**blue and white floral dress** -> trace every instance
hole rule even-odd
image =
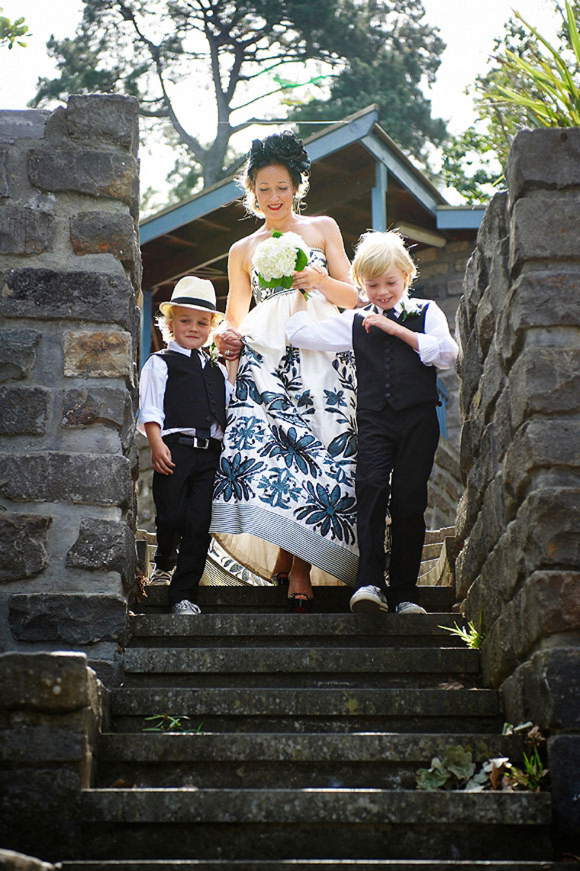
[[[261,288],[256,272],[252,272],[252,291],[256,304],[239,327],[245,344],[240,360],[235,391],[229,405],[224,445],[216,478],[211,531],[234,558],[266,579],[272,576],[278,545],[313,564],[312,584],[335,583],[335,578],[354,586],[358,559],[354,486],[356,449],[356,380],[352,352],[337,353],[299,350],[286,345],[285,328],[295,304],[295,290]],[[338,310],[318,290],[310,291],[307,305],[311,318],[320,320],[336,315]],[[310,262],[326,263],[322,250],[312,248]]]

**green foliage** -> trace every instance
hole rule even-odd
[[[459,745],[451,745],[446,749],[443,759],[433,757],[430,769],[419,769],[416,773],[417,788],[423,790],[460,790],[468,792],[477,792],[493,790],[509,791],[520,790],[538,792],[548,788],[547,778],[549,770],[544,767],[537,745],[529,756],[523,753],[524,769],[513,766],[508,757],[491,758],[483,762],[479,770],[472,760],[472,753]]]
[[[455,622],[454,627],[438,626],[441,628],[460,638],[469,648],[480,648],[485,638],[485,634],[482,630],[482,613],[480,612],[477,625],[473,621],[469,621],[466,627],[459,627]]]
[[[419,83],[433,80],[444,45],[434,29],[423,23],[424,11],[421,0],[327,0],[323,3],[288,0],[161,0],[84,0],[84,14],[74,37],[48,41],[48,51],[57,63],[58,77],[40,80],[34,105],[45,105],[77,92],[125,93],[138,97],[142,114],[173,131],[180,144],[178,159],[179,197],[187,196],[193,184],[213,185],[239,164],[239,156],[232,152],[231,138],[257,120],[251,114],[264,97],[287,97],[287,104],[316,93],[320,86],[334,81],[331,106],[312,104],[309,112],[340,117],[376,100],[381,106],[381,117],[394,139],[419,154],[426,140],[439,143],[445,134],[444,122],[431,119],[429,102],[423,97]],[[204,90],[213,96],[217,116],[211,121],[200,111],[195,131],[186,129],[177,109],[176,89],[188,82],[192,98]]]
[[[20,38],[28,33],[28,27],[25,23],[25,19],[21,17],[13,22],[0,14],[0,46],[6,46],[10,51],[15,44],[21,47],[26,47],[27,43],[22,41]],[[0,7],[0,13],[4,9]]]
[[[507,772],[507,776],[513,784],[515,788],[533,792],[538,792],[546,788],[547,777],[549,773],[549,769],[545,768],[537,746],[534,747],[529,757],[525,752],[523,755],[524,765],[523,770],[512,766]]]
[[[194,729],[189,728],[181,721],[191,719],[186,716],[178,717],[168,714],[161,714],[145,718],[146,722],[148,721],[152,722],[152,726],[144,728],[142,731],[147,732],[163,732],[197,734],[203,732],[203,723],[201,723]]]
[[[580,41],[578,23],[580,4],[567,2],[558,45],[552,45],[517,12],[507,23],[503,37],[496,40],[489,70],[477,78],[474,87],[468,90],[473,94],[478,119],[476,123],[445,146],[442,172],[444,180],[464,195],[469,203],[488,198],[502,179],[512,141],[519,129],[543,126],[578,126],[580,115]],[[553,0],[554,10],[561,14],[560,4]]]
[[[498,58],[502,68],[515,78],[515,86],[496,81],[483,94],[496,105],[507,105],[525,111],[530,126],[567,127],[580,125],[580,35],[571,4],[566,0],[567,39],[565,48],[569,50],[563,57],[561,48],[552,46],[542,35],[517,12],[516,17],[533,37],[529,50],[523,55],[506,48],[504,56]]]

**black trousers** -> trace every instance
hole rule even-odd
[[[358,454],[356,478],[357,522],[360,557],[356,586],[374,585],[385,591],[391,609],[404,600],[417,602],[417,581],[425,535],[424,513],[427,506],[427,488],[439,437],[439,427],[435,405],[423,404],[398,411],[387,408],[379,412],[358,410]],[[387,507],[391,514],[391,551],[389,571],[390,581],[388,591],[385,582],[385,532]]]
[[[170,436],[165,440],[170,449],[175,466],[172,475],[163,475],[153,472],[153,494],[156,510],[157,549],[154,560],[158,568],[169,571],[175,567],[167,598],[171,605],[186,598],[196,603],[198,587],[204,568],[210,541],[209,530],[211,516],[214,480],[221,448],[220,443],[212,439],[210,448],[206,450],[178,444]]]

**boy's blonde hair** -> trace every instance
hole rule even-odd
[[[400,233],[396,231],[369,231],[361,236],[356,248],[351,268],[351,275],[355,284],[364,289],[364,280],[376,278],[386,273],[395,266],[406,274],[406,285],[405,290],[406,292],[417,274],[417,268],[406,247]]]
[[[173,321],[175,314],[175,308],[182,306],[166,305],[166,314],[160,313],[155,320],[156,325],[161,333],[164,342],[166,346],[173,337]],[[208,311],[204,313],[211,315],[210,335],[206,344],[210,344],[213,338],[213,333],[224,316],[219,312],[214,312]],[[187,309],[191,306],[185,306]],[[200,311],[204,311],[202,308]]]

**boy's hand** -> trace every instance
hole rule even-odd
[[[160,440],[160,443],[151,448],[153,465],[154,470],[160,474],[169,475],[173,474],[172,470],[175,466],[175,463],[173,462],[170,450],[164,442]]]
[[[368,334],[370,331],[371,327],[375,326],[387,333],[393,335],[397,333],[399,326],[396,322],[389,319],[382,314],[372,313],[364,317],[363,326]]]

